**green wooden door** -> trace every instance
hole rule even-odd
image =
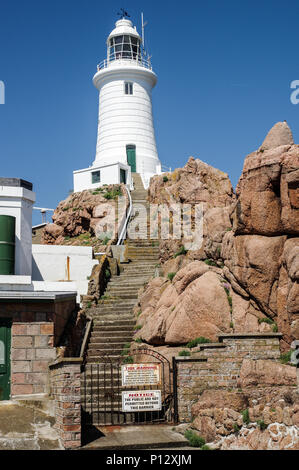
[[[10,360],[11,338],[11,322],[8,320],[0,319],[0,400],[8,400],[10,397]]]
[[[127,161],[129,165],[131,168],[131,172],[134,173],[136,172],[136,146],[130,145],[126,147],[127,155]]]

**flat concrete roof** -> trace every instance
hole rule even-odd
[[[10,178],[0,177],[0,186],[4,186],[21,187],[28,189],[28,190],[32,191],[33,187],[33,184],[25,180],[18,178]]]
[[[63,292],[47,291],[0,291],[0,300],[14,300],[18,301],[33,300],[46,300],[55,301],[68,300],[72,298],[76,298],[76,292],[71,292],[67,291]]]

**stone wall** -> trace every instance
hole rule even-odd
[[[203,344],[193,349],[192,357],[176,357],[177,369],[178,411],[179,422],[190,422],[192,418],[192,407],[198,400],[200,395],[204,390],[221,388],[226,389],[237,389],[240,375],[241,366],[244,359],[266,359],[277,360],[280,356],[279,343],[281,335],[277,333],[268,333],[263,334],[225,335],[219,336],[219,343],[211,343]]]
[[[81,447],[81,399],[80,376],[82,359],[78,358],[64,358],[50,364],[51,395],[55,398],[55,416],[56,420],[55,427],[60,437],[62,445],[66,449],[73,449]]]
[[[10,319],[12,324],[11,331],[11,396],[34,394],[49,393],[49,375],[48,366],[56,357],[56,347],[63,332],[66,324],[71,314],[75,308],[75,296],[68,300],[37,302],[27,301],[12,302],[6,301],[0,302],[0,318]]]

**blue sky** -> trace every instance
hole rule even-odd
[[[287,120],[292,129],[295,140],[299,144],[299,105],[290,104],[290,82],[299,79],[298,44],[299,0],[202,1],[134,0],[102,2],[98,0],[1,0],[0,55],[0,78],[6,85],[6,104],[0,106],[0,142],[1,176],[20,177],[33,182],[37,197],[36,205],[55,208],[60,200],[65,199],[72,188],[72,170],[88,167],[95,158],[97,130],[98,94],[92,83],[97,64],[106,57],[106,39],[113,27],[120,7],[126,8],[140,32],[140,14],[142,10],[147,21],[146,38],[154,69],[158,76],[158,83],[153,92],[153,106],[158,152],[163,164],[174,168],[183,166],[191,155],[200,159],[228,173],[234,188],[241,173],[245,156],[261,144],[266,134],[276,121]],[[35,214],[34,223],[40,222],[40,214]]]

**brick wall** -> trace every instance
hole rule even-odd
[[[191,411],[192,406],[197,402],[201,393],[206,389],[221,388],[232,389],[237,388],[237,383],[243,359],[247,358],[252,359],[266,359],[277,360],[280,356],[279,342],[281,337],[280,334],[271,333],[267,334],[227,335],[219,335],[219,343],[211,344],[205,344],[193,349],[192,357],[176,357],[177,369],[178,418],[180,422],[189,422],[192,416]]]
[[[81,446],[81,399],[80,376],[82,359],[78,358],[63,358],[49,365],[50,370],[51,394],[55,400],[55,416],[56,420],[55,427],[60,437],[62,444],[65,449],[74,449]]]
[[[75,308],[75,297],[71,300],[36,302],[0,302],[0,318],[10,319],[12,324],[11,333],[11,396],[45,393],[49,393],[49,371],[48,366],[56,357],[56,347],[69,317]]]

